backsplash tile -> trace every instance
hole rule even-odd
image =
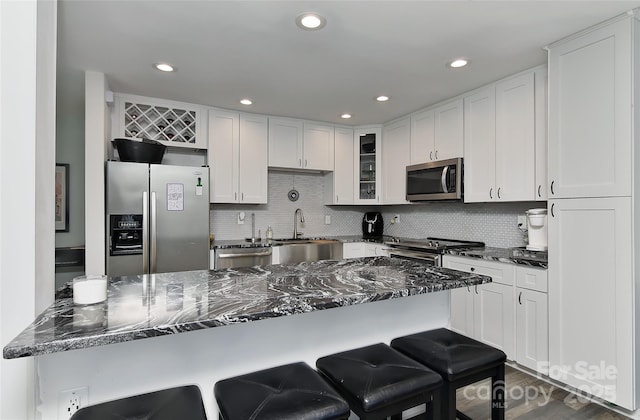
[[[233,240],[251,236],[251,213],[255,213],[256,235],[260,229],[263,239],[268,225],[272,227],[275,238],[292,237],[295,208],[301,208],[305,217],[305,224],[299,224],[298,230],[308,236],[361,235],[361,222],[363,213],[367,211],[381,211],[384,219],[384,233],[388,235],[416,238],[424,238],[428,236],[484,241],[489,246],[505,248],[524,245],[524,237],[517,227],[517,217],[530,208],[545,207],[546,203],[527,202],[521,203],[489,203],[467,204],[456,202],[439,202],[389,206],[323,206],[323,175],[299,173],[269,171],[268,205],[212,204],[210,213],[211,231],[218,240]],[[294,186],[300,195],[296,202],[289,201],[287,194]],[[245,223],[241,225],[236,224],[237,216],[240,211],[245,211]],[[390,221],[395,214],[400,215],[400,223],[391,225]],[[325,215],[331,216],[331,225],[324,225]]]

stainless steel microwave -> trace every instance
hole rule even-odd
[[[449,159],[408,166],[406,168],[406,200],[411,201],[461,200],[462,196],[462,178],[463,165],[462,158]]]

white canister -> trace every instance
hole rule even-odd
[[[535,209],[531,209],[525,212],[527,219],[528,243],[526,247],[528,250],[539,251],[546,251],[548,247],[547,236],[547,209],[543,208],[537,208]]]
[[[101,275],[86,275],[73,278],[73,303],[79,305],[85,305],[99,303],[105,301],[107,297],[107,276]]]

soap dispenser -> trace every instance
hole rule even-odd
[[[272,239],[273,237],[273,232],[271,226],[269,225],[266,231],[266,239]]]

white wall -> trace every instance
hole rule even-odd
[[[18,2],[0,1],[0,277],[0,343],[2,347],[32,321],[37,312],[53,300],[53,265],[52,252],[54,245],[53,218],[53,179],[47,180],[53,168],[37,168],[53,160],[54,134],[52,123],[51,104],[55,97],[55,84],[50,84],[53,76],[49,73],[55,68],[55,51],[50,50],[56,39],[55,27],[56,3],[26,0]],[[6,420],[34,418],[35,401],[33,360],[28,358],[20,360],[0,360],[0,418]],[[52,203],[43,203],[47,196]]]
[[[105,191],[104,178],[104,163],[107,158],[107,145],[106,140],[109,135],[109,111],[105,99],[105,94],[108,89],[106,78],[103,73],[87,71],[85,75],[85,166],[93,169],[85,173],[85,266],[87,274],[105,274],[105,230],[104,211],[105,207],[104,198]]]
[[[270,171],[269,178],[268,204],[264,205],[211,205],[210,221],[211,231],[217,240],[240,239],[251,236],[251,212],[256,214],[256,235],[259,228],[264,238],[267,225],[272,225],[275,238],[291,237],[293,232],[293,215],[296,208],[301,208],[305,216],[305,223],[299,226],[299,230],[310,236],[362,235],[361,223],[365,211],[379,211],[383,213],[385,235],[415,238],[424,238],[429,236],[468,240],[480,240],[490,246],[511,247],[523,245],[523,236],[517,227],[517,216],[532,207],[545,207],[543,203],[501,203],[467,204],[456,202],[441,202],[388,206],[323,206],[323,193],[324,183],[321,175]],[[299,200],[295,202],[288,201],[287,192],[294,187],[301,193]],[[239,211],[244,211],[246,216],[245,225],[238,225],[236,219]],[[394,214],[399,214],[401,222],[393,226],[390,222]],[[331,215],[331,225],[324,225],[324,215]]]

